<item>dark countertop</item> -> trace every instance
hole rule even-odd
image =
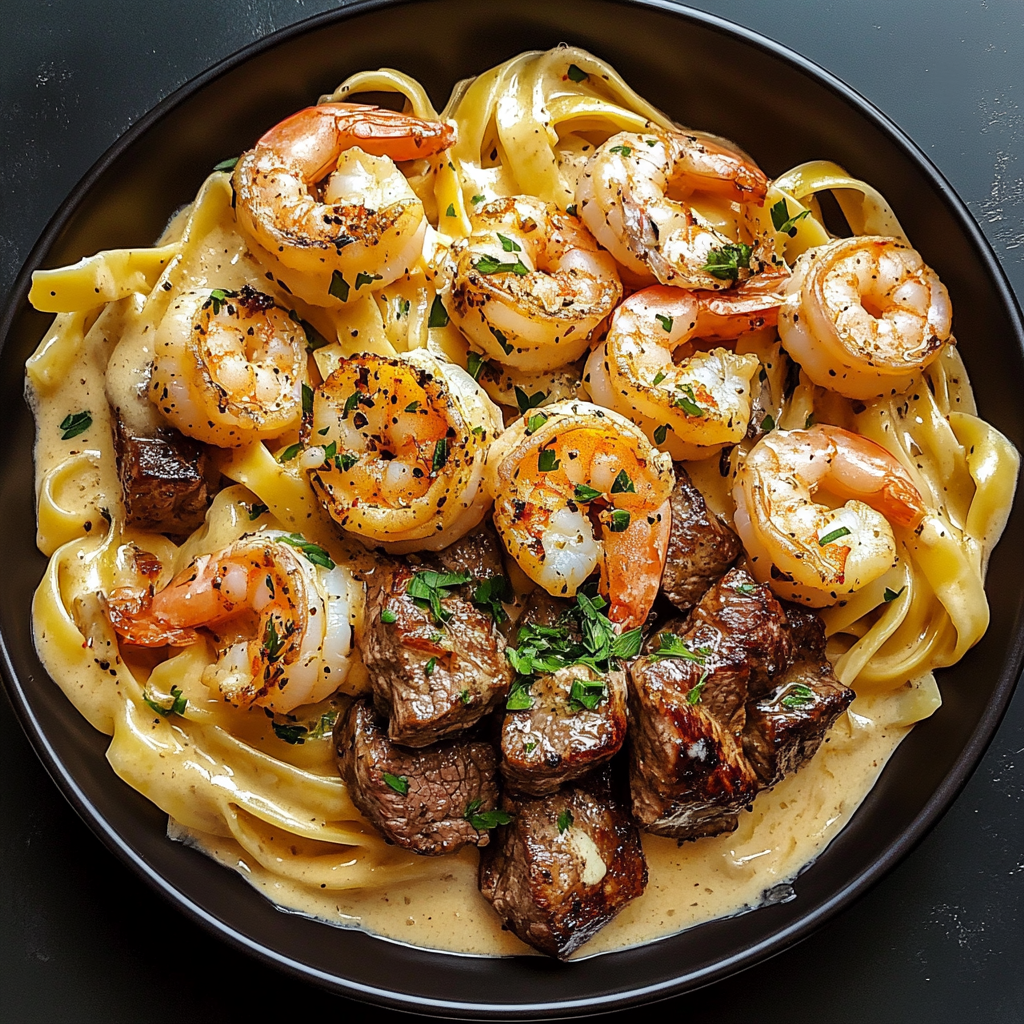
[[[718,1022],[823,1021],[1018,1022],[1024,1020],[1024,926],[1024,688],[1020,688],[977,773],[933,833],[876,888],[805,943],[732,979],[671,1001],[652,1012],[675,1015],[713,1013]],[[0,754],[4,782],[0,912],[0,1016],[10,1021],[250,1021],[299,1012],[304,1018],[345,1013],[359,1007],[271,971],[211,938],[163,902],[102,848],[50,781],[22,734],[5,697],[0,700]],[[5,293],[43,227],[66,193],[121,132],[176,87],[236,49],[278,28],[337,5],[324,0],[163,0],[142,4],[98,0],[4,0],[0,68],[0,295]],[[778,39],[841,77],[887,113],[928,153],[968,205],[990,240],[1019,298],[1024,301],[1024,9],[1019,0],[817,0],[706,0],[692,4]],[[376,1020],[399,1016],[375,1010]]]

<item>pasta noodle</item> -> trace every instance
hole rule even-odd
[[[489,912],[473,889],[473,858],[423,858],[390,845],[361,818],[334,766],[330,726],[347,699],[368,689],[367,673],[355,650],[353,668],[337,693],[284,715],[231,706],[203,682],[218,654],[205,639],[167,654],[119,644],[99,596],[144,581],[144,552],[159,561],[156,590],[199,556],[223,550],[251,531],[262,507],[259,528],[302,534],[339,564],[372,574],[373,556],[327,517],[297,460],[281,458],[300,438],[297,428],[269,441],[256,439],[210,454],[224,481],[198,531],[174,537],[129,526],[118,480],[108,394],[128,368],[153,360],[155,336],[169,309],[184,293],[255,285],[302,323],[311,339],[312,364],[324,380],[348,358],[369,353],[390,359],[419,349],[466,367],[469,347],[455,324],[437,316],[436,255],[453,241],[470,236],[473,212],[489,201],[527,194],[565,210],[574,206],[582,172],[597,146],[616,133],[677,128],[600,59],[575,47],[520,55],[456,87],[440,117],[458,127],[451,152],[408,162],[402,168],[428,220],[423,257],[391,283],[343,304],[318,306],[295,295],[255,256],[238,227],[230,173],[216,170],[152,248],[104,252],[34,277],[30,301],[57,317],[26,369],[37,421],[36,484],[39,548],[50,560],[31,609],[36,647],[49,674],[92,725],[112,738],[106,757],[119,776],[170,815],[170,832],[237,866],[278,901],[343,924],[359,917],[380,930],[401,933],[399,918],[373,918],[366,895],[433,885],[477,907],[465,937],[420,936],[428,944],[464,943],[493,952],[521,948],[482,920]],[[852,811],[909,725],[931,714],[941,701],[933,672],[960,659],[987,629],[985,570],[1010,510],[1020,459],[1010,443],[978,415],[960,353],[950,344],[900,393],[866,402],[840,397],[801,373],[797,387],[787,390],[785,357],[774,330],[746,333],[734,348],[762,364],[784,431],[826,422],[875,440],[905,468],[929,509],[917,531],[900,536],[896,568],[822,612],[836,675],[860,695],[830,747],[799,775],[761,797],[739,832],[678,851],[667,839],[644,838],[655,888],[599,939],[607,949],[757,903],[757,893],[795,875],[827,842]],[[797,166],[772,182],[764,205],[744,215],[737,204],[708,194],[694,199],[696,213],[730,239],[754,231],[773,238],[788,263],[830,240],[816,196],[833,193],[853,234],[908,239],[880,193],[824,159]],[[517,393],[586,398],[586,384],[572,367],[538,373],[508,368],[480,379],[493,401],[514,407]],[[322,102],[347,102],[366,93],[390,93],[419,119],[439,117],[421,85],[397,70],[353,74]],[[671,876],[687,868],[733,879],[719,897],[670,921],[653,906],[670,904]],[[752,439],[735,447],[722,477],[720,453],[688,467],[713,509],[731,518],[736,510],[730,488]],[[63,424],[86,409],[91,421],[81,440],[69,444]],[[780,233],[769,212],[782,199],[792,227]],[[760,874],[754,862],[767,842],[775,851]],[[354,600],[348,616],[359,637],[361,609]]]

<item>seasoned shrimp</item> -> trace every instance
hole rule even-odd
[[[675,480],[670,457],[652,447],[640,429],[623,417],[585,401],[557,402],[515,422],[491,446],[487,458],[487,487],[494,500],[494,523],[507,548],[525,573],[550,594],[571,597],[596,568],[601,571],[601,590],[610,600],[610,619],[628,629],[643,624],[654,602],[664,568],[671,521],[669,498]]]
[[[437,358],[421,349],[401,359],[362,354],[345,360],[314,393],[311,436],[318,442],[303,453],[301,463],[330,516],[344,528],[372,545],[381,544],[394,552],[444,548],[478,524],[487,511],[488,499],[481,482],[487,445],[501,431],[501,414],[474,379],[460,367]]]
[[[753,279],[727,293],[698,293],[674,287],[653,286],[633,294],[616,309],[606,340],[593,351],[586,364],[585,379],[593,400],[634,420],[654,443],[679,459],[703,459],[724,445],[737,443],[745,435],[751,414],[752,380],[760,365],[756,354],[740,354],[725,348],[695,351],[676,363],[672,356],[694,337],[732,339],[745,332],[775,324],[780,300],[778,290],[787,275],[780,273]]]
[[[532,372],[549,371],[581,357],[595,328],[612,310],[623,294],[615,263],[576,218],[532,197],[521,196],[492,201],[472,216],[472,234],[452,244],[443,261],[441,299],[453,321],[473,343],[501,364]]]
[[[779,335],[785,348],[813,382],[849,398],[865,400],[895,394],[907,387],[913,376],[934,360],[951,334],[951,306],[947,290],[917,252],[896,239],[878,236],[862,236],[833,241],[809,251],[798,259],[779,319]]]
[[[905,469],[890,453],[874,442],[838,427],[819,425],[806,430],[771,430],[752,448],[739,468],[733,493],[736,503],[735,524],[757,580],[769,583],[781,597],[818,607],[832,604],[877,579],[896,564],[897,550],[893,529],[913,530],[928,513],[923,499]],[[814,501],[812,497],[819,488],[846,503],[837,509]]]
[[[298,112],[269,130],[237,163],[233,176],[237,222],[249,239],[267,254],[292,292],[321,307],[348,301],[364,283],[384,286],[405,274],[421,255],[426,222],[422,204],[395,163],[434,155],[450,147],[456,139],[453,126],[367,105],[327,102]],[[326,176],[321,199],[314,190]]]
[[[222,447],[238,447],[259,438],[272,438],[298,426],[301,416],[301,388],[308,378],[305,332],[285,311],[275,306],[272,298],[246,285],[240,291],[185,292],[176,299],[157,328],[149,396],[170,423],[190,437]]]
[[[600,243],[638,279],[687,288],[722,290],[731,282],[749,276],[749,247],[740,247],[700,217],[685,200],[693,192],[704,192],[736,203],[763,203],[767,190],[767,178],[747,157],[710,139],[653,128],[645,133],[621,132],[608,139],[595,152],[577,186],[576,197],[581,218]],[[714,261],[712,249],[737,255],[735,273],[708,269]]]
[[[235,705],[255,704],[280,713],[327,698],[344,680],[350,668],[353,620],[362,589],[347,568],[335,564],[323,549],[307,543],[297,535],[266,531],[246,535],[222,551],[198,557],[157,593],[125,587],[112,592],[107,599],[108,616],[116,632],[129,644],[145,646],[185,646],[197,642],[204,627],[216,636],[218,660],[204,671],[203,682]]]

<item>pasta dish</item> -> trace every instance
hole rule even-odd
[[[953,330],[956,303],[878,191],[823,157],[770,176],[730,141],[674,123],[592,53],[568,46],[520,55],[456,87],[440,113],[413,78],[390,69],[357,73],[214,169],[152,247],[105,251],[33,276],[32,305],[57,316],[27,366],[27,393],[36,417],[37,545],[50,561],[31,610],[35,645],[46,670],[88,722],[108,736],[112,770],[168,814],[168,835],[213,856],[284,908],[434,948],[490,954],[538,951],[561,958],[619,948],[794,895],[791,883],[848,821],[904,735],[942,703],[934,672],[959,660],[988,627],[985,569],[1010,512],[1020,459],[1012,444],[979,415]]]

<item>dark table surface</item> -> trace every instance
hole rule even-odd
[[[875,889],[805,943],[736,977],[661,1005],[656,1012],[677,1015],[712,1013],[719,1023],[755,1021],[1024,1022],[1024,928],[1020,914],[1024,877],[1024,691],[1022,686],[975,776],[931,835]],[[304,1018],[358,1011],[359,1007],[260,966],[207,935],[164,903],[100,846],[54,787],[26,741],[4,696],[0,701],[3,814],[0,832],[0,1016],[9,1021],[254,1021],[298,1013]],[[5,295],[30,248],[64,196],[117,136],[169,92],[219,59],[278,28],[338,5],[327,0],[46,0],[3,0],[0,17],[0,294]],[[1022,0],[774,0],[706,0],[692,5],[771,36],[838,75],[885,111],[922,147],[963,197],[993,246],[1021,302],[1024,296],[1024,7]]]

